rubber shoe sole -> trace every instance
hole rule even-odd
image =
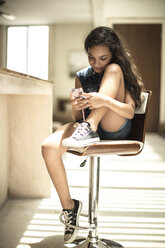
[[[68,140],[66,139],[63,140],[62,145],[66,147],[71,147],[69,148],[74,147],[72,148],[80,147],[84,147],[88,145],[98,143],[100,140],[100,138],[98,137],[94,138],[93,138],[85,140],[81,140],[77,141],[73,139]]]

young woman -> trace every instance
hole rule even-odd
[[[135,65],[130,61],[130,56],[126,51],[116,33],[110,28],[102,26],[91,31],[85,41],[85,49],[87,53],[90,66],[76,73],[75,88],[82,88],[83,92],[76,99],[72,93],[70,97],[72,108],[72,114],[73,120],[78,123],[70,123],[63,126],[45,140],[42,145],[42,153],[49,173],[57,192],[62,205],[66,222],[73,225],[78,225],[82,204],[80,201],[72,199],[70,195],[65,168],[62,159],[62,154],[66,151],[68,147],[74,147],[85,146],[97,142],[101,139],[127,139],[131,130],[131,120],[134,115],[135,107],[140,107],[141,103],[140,94],[143,86],[141,80],[136,71]],[[77,230],[72,228],[65,227],[64,239],[65,243],[70,243],[77,237]],[[83,121],[83,116],[82,109],[85,113],[85,121]]]

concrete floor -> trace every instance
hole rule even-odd
[[[101,160],[100,199],[99,236],[117,241],[126,248],[165,248],[165,139],[155,134],[148,134],[146,138],[146,144],[144,149],[140,155],[133,157],[104,156]],[[0,210],[0,248],[23,248],[27,247],[34,248],[61,248],[56,241],[62,238],[64,227],[59,223],[58,215],[55,210],[60,210],[60,204],[56,193],[52,186],[52,193],[51,198],[35,200],[9,199]],[[72,197],[80,199],[83,203],[83,212],[86,212],[88,199],[88,165],[80,169],[79,164],[83,159],[66,153],[64,159],[67,171]],[[80,221],[82,225],[86,225],[86,220],[83,216]],[[86,231],[79,231],[81,236],[86,235]]]

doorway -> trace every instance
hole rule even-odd
[[[145,89],[150,89],[152,92],[152,99],[151,99],[149,111],[146,131],[151,132],[158,132],[159,123],[160,101],[160,79],[161,57],[161,28],[162,30],[161,24],[114,24],[114,28],[119,34],[125,43],[127,47],[131,53],[136,64],[139,72],[141,74]]]

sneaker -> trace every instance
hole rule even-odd
[[[82,202],[77,200],[74,200],[74,208],[72,209],[63,209],[64,222],[66,226],[64,236],[64,242],[66,243],[70,243],[74,241],[77,236],[78,232],[78,229],[74,228],[71,226],[67,226],[69,223],[69,225],[78,226],[79,224],[79,218],[82,207]]]
[[[92,130],[90,126],[90,123],[86,122],[81,122],[83,123],[79,123],[78,126],[74,132],[70,137],[63,140],[62,142],[63,146],[68,147],[83,147],[88,145],[91,144],[99,142],[100,140],[99,136],[97,132]]]

